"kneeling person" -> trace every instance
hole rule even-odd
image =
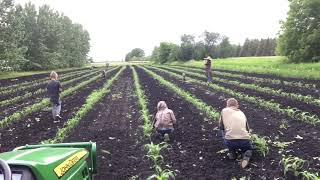
[[[156,113],[154,126],[156,129],[158,133],[160,133],[164,141],[169,141],[169,134],[173,132],[174,128],[174,126],[176,123],[176,119],[172,110],[170,109],[168,109],[167,104],[163,101],[159,101],[157,107],[158,112]]]
[[[222,110],[219,125],[221,130],[224,137],[224,142],[229,150],[228,155],[230,159],[236,159],[236,151],[239,150],[241,151],[242,155],[241,167],[244,168],[249,164],[249,161],[252,155],[252,148],[250,138],[249,128],[246,116],[239,108],[238,100],[231,98],[227,100],[227,107]]]

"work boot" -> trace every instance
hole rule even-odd
[[[252,150],[248,150],[244,153],[243,158],[241,162],[241,166],[242,168],[246,168],[249,164],[250,159],[252,155]]]
[[[55,118],[55,120],[59,120],[58,121],[62,119],[63,118],[59,115],[56,115]]]
[[[230,160],[235,160],[236,159],[236,155],[235,151],[229,151],[227,155]]]
[[[165,133],[167,134],[164,134],[164,140],[165,142],[169,142],[170,141],[169,134]]]

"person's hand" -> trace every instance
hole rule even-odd
[[[173,125],[174,129],[178,129],[178,124],[176,123],[174,124]]]

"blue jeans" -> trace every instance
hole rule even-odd
[[[160,135],[161,133],[162,138],[164,135],[165,134],[170,134],[173,130],[173,129],[159,128],[161,129],[157,129],[157,131]]]
[[[227,147],[228,147],[229,151],[235,151],[240,149],[242,153],[246,152],[248,150],[252,150],[251,141],[249,140],[238,139],[232,140],[224,139],[224,142]]]
[[[207,78],[207,82],[211,83],[212,81],[212,77],[211,70],[205,70],[205,73]]]

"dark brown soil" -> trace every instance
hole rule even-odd
[[[281,108],[294,107],[306,112],[309,112],[318,116],[320,116],[320,114],[319,107],[315,105],[291,99],[292,98],[287,98],[279,96],[263,93],[251,89],[245,88],[244,88],[226,83],[216,82],[218,81],[213,81],[214,84],[217,84],[226,88],[234,90],[249,95],[258,97],[268,101],[273,101],[277,103],[279,103]],[[186,76],[191,77],[195,79],[198,79],[202,81],[206,81],[206,79],[204,78],[200,78],[195,76],[189,75]],[[294,87],[287,87],[287,89],[297,89]],[[177,71],[166,69],[173,72],[178,73]]]
[[[292,93],[296,93],[304,95],[310,95],[317,98],[320,98],[320,80],[310,82],[306,81],[300,80],[300,82],[305,83],[314,83],[314,85],[318,88],[300,88],[298,87],[285,85],[284,83],[280,84],[274,84],[266,82],[256,82],[252,80],[248,79],[237,78],[233,77],[229,77],[221,75],[215,74],[216,71],[219,72],[220,70],[214,70],[213,72],[213,76],[217,76],[216,77],[228,80],[236,80],[245,83],[253,83],[260,86],[264,87],[268,87],[276,89],[281,89],[285,92]],[[193,69],[188,69],[188,71],[199,73],[199,69],[197,67],[194,71]],[[257,77],[259,76],[254,76],[246,74],[241,73],[239,74],[245,75],[249,77]],[[272,76],[269,78],[273,79],[277,79],[279,78],[275,76]],[[182,66],[172,66],[178,68]],[[280,78],[279,80],[282,80],[283,83],[283,79]],[[236,73],[234,72],[227,72],[230,73]],[[260,78],[264,78],[265,77],[258,77]],[[292,82],[296,82],[298,81],[294,81]],[[220,72],[225,72],[223,71],[222,71]]]
[[[1,143],[0,152],[9,151],[18,146],[29,144],[35,144],[47,139],[54,137],[56,133],[58,128],[62,127],[64,122],[66,122],[84,103],[86,98],[92,91],[101,87],[105,82],[104,78],[97,81],[91,83],[85,87],[77,91],[71,96],[62,99],[62,108],[61,112],[62,120],[59,122],[54,123],[53,120],[50,108],[47,108],[37,112],[35,112],[25,117],[18,121],[15,121],[6,128],[1,130],[0,129],[1,139]],[[109,77],[112,77],[117,71],[111,71]]]
[[[320,170],[319,161],[313,159],[313,157],[317,157],[319,152],[320,134],[319,128],[291,119],[268,110],[264,110],[252,104],[244,102],[241,102],[241,108],[247,116],[251,127],[254,133],[269,137],[267,138],[275,142],[275,138],[278,137],[277,141],[286,142],[295,140],[295,143],[287,148],[288,152],[283,154],[291,154],[307,160],[309,160],[310,168],[316,170]],[[176,84],[182,88],[192,93],[205,102],[220,110],[225,106],[225,99],[230,98],[224,94],[211,91],[207,87],[186,83],[180,80],[174,78],[165,73],[157,71],[153,71],[167,79],[168,80]],[[281,169],[278,165],[278,163],[281,159],[281,155],[278,154],[278,150],[270,145],[269,144],[270,152],[265,159],[260,158],[260,161],[253,162],[259,169],[254,169],[257,167],[252,167],[251,177],[262,169],[267,169],[264,171],[259,172],[268,175],[265,177],[281,177]],[[279,127],[282,122],[287,122],[289,126],[287,130],[281,129]],[[293,138],[297,135],[301,136],[305,139],[299,140]]]
[[[114,83],[110,92],[90,111],[77,127],[65,141],[66,142],[83,141],[93,141],[97,143],[98,175],[94,178],[103,180],[108,179],[128,179],[131,177],[135,177],[140,179],[144,179],[153,172],[149,161],[144,157],[146,153],[143,149],[143,145],[147,142],[142,139],[142,130],[139,126],[143,123],[140,118],[139,110],[136,97],[133,96],[133,82],[131,69],[127,68],[121,78]]]

